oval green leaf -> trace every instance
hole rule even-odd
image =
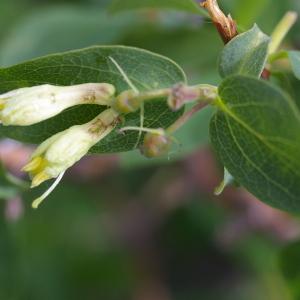
[[[267,59],[268,49],[270,38],[266,35],[259,29],[257,25],[254,25],[254,27],[248,31],[240,34],[229,42],[225,47],[222,52],[219,61],[219,71],[220,75],[224,78],[233,75],[245,75],[249,76],[260,77],[264,67]]]
[[[170,87],[177,83],[186,81],[185,75],[179,66],[169,59],[147,51],[135,48],[119,46],[98,46],[44,57],[7,68],[0,69],[0,93],[22,87],[28,87],[47,83],[64,86],[90,82],[107,82],[115,85],[118,93],[128,89],[128,85],[110,58],[114,59],[123,70],[134,85],[141,91]],[[8,127],[0,126],[0,135],[15,139],[24,142],[37,144],[41,142],[52,135],[76,124],[82,124],[88,122],[101,112],[105,108],[95,105],[81,105],[67,110],[57,116],[34,125],[25,127],[15,126]],[[169,126],[181,115],[182,111],[173,113],[168,107],[164,99],[158,99],[145,105],[145,117],[144,126],[152,128],[165,127]],[[124,135],[119,134],[116,130],[90,150],[92,152],[99,153],[128,151],[134,149],[140,140],[137,132],[129,132]],[[138,112],[127,115],[123,126],[140,126],[140,114]]]
[[[239,183],[261,200],[275,207],[294,212],[300,210],[300,113],[294,102],[280,90],[266,82],[253,78],[241,76],[234,76],[225,80],[220,87],[219,92],[220,96],[219,105],[220,110],[212,118],[210,129],[211,138],[214,148],[228,170]]]

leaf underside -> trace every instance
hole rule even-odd
[[[65,86],[91,82],[107,82],[116,86],[117,94],[130,88],[118,70],[109,57],[113,58],[120,66],[134,85],[141,91],[170,87],[177,83],[186,81],[185,75],[179,66],[165,57],[143,50],[129,47],[117,46],[97,46],[80,50],[47,56],[7,68],[0,69],[0,93],[23,87],[28,87],[47,83]],[[97,105],[82,105],[68,109],[59,115],[47,120],[31,126],[23,127],[18,126],[0,127],[0,135],[18,140],[23,142],[37,144],[56,133],[66,129],[76,124],[82,124],[89,121],[99,114],[105,108]],[[152,128],[166,127],[173,123],[182,113],[182,111],[173,113],[168,107],[164,98],[151,101],[145,105],[145,119],[144,126]],[[138,132],[128,132],[123,135],[116,130],[90,150],[94,153],[109,153],[133,150],[140,141]],[[125,120],[120,126],[140,126],[140,112],[126,115]]]
[[[212,142],[215,149],[226,167],[236,180],[261,200],[275,207],[294,212],[300,210],[300,112],[292,100],[280,90],[265,82],[254,78],[239,76],[233,76],[225,80],[220,87],[219,92],[221,99],[219,105],[220,110],[215,114],[211,121],[210,132]]]
[[[292,67],[293,72],[296,77],[296,78],[300,80],[300,51],[289,51],[288,54]]]
[[[268,47],[270,40],[270,38],[261,31],[255,24],[254,27],[248,31],[239,35],[233,39],[226,45],[221,54],[219,61],[219,69],[220,75],[224,78],[233,75],[244,75],[249,76],[260,77],[267,59]]]

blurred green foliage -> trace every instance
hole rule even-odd
[[[198,196],[182,200],[187,203],[169,212],[154,228],[147,228],[161,213],[157,202],[149,199],[139,198],[138,212],[142,220],[136,219],[136,212],[131,202],[134,197],[141,192],[137,187],[144,187],[145,183],[159,171],[155,168],[113,174],[100,184],[76,184],[66,182],[58,188],[41,209],[32,212],[29,205],[33,197],[32,192],[25,197],[25,215],[16,223],[10,223],[1,217],[0,230],[0,299],[7,299],[109,299],[134,299],[133,294],[148,281],[150,276],[157,276],[168,289],[173,299],[221,299],[230,300],[273,299],[286,299],[286,291],[281,285],[281,276],[277,269],[274,259],[278,246],[262,237],[250,235],[234,246],[228,249],[216,244],[215,235],[229,217],[218,205]],[[163,171],[172,176],[180,172],[180,168],[167,169]],[[278,294],[278,298],[271,298],[271,294]],[[128,204],[133,211],[127,209]]]
[[[281,252],[279,257],[279,261],[280,267],[283,273],[287,283],[292,293],[293,297],[293,299],[298,300],[300,299],[300,285],[299,287],[300,279],[300,269],[299,265],[300,251],[300,241],[295,241],[297,242],[292,243],[288,246],[284,248]]]
[[[298,243],[282,253],[278,265],[278,254],[281,246],[265,234],[253,232],[241,236],[238,241],[225,246],[216,238],[223,227],[235,216],[230,210],[205,194],[193,193],[183,193],[178,204],[166,209],[160,198],[164,185],[174,178],[181,178],[184,168],[181,161],[161,166],[161,161],[150,162],[134,152],[121,156],[123,171],[114,171],[111,175],[85,182],[72,175],[55,192],[38,211],[32,211],[29,204],[35,195],[31,192],[24,195],[24,214],[17,222],[7,218],[7,201],[0,202],[0,299],[12,300],[67,299],[102,299],[109,300],[132,299],[155,299],[196,300],[200,299],[245,300],[299,300],[299,282]],[[180,64],[186,71],[191,82],[218,83],[217,58],[223,46],[211,23],[200,16],[171,11],[133,11],[112,15],[106,12],[111,0],[12,0],[0,2],[0,65],[6,66],[41,55],[98,44],[122,44],[144,48],[168,56]],[[269,33],[285,12],[293,9],[300,12],[299,0],[278,1],[264,0],[225,0],[220,3],[238,22],[241,27],[246,29],[257,23],[263,31]],[[207,143],[208,122],[211,110],[203,111],[176,136],[184,146],[184,150],[176,149],[178,157],[191,152]],[[288,46],[300,46],[299,21],[286,42]],[[0,193],[5,182],[1,173]],[[299,82],[293,80],[292,85],[299,87]],[[15,192],[7,198],[14,198]]]

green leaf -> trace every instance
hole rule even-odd
[[[219,103],[220,111],[216,113],[211,122],[210,134],[213,145],[225,166],[238,182],[261,200],[275,207],[294,212],[300,210],[300,113],[294,101],[281,91],[268,83],[254,78],[242,76],[234,76],[224,80],[219,89],[220,98]]]
[[[300,51],[290,51],[289,50],[288,55],[292,68],[293,72],[296,77],[296,78],[300,80]]]
[[[110,8],[111,12],[116,12],[129,10],[140,9],[151,8],[166,9],[170,9],[189,12],[198,14],[207,15],[204,10],[199,7],[201,6],[193,0],[183,0],[185,1],[179,0],[142,0],[144,1],[136,0],[114,0]]]
[[[194,152],[201,147],[209,144],[209,124],[213,111],[212,107],[207,107],[199,112],[191,119],[181,128],[174,134],[175,139],[180,143],[178,144],[174,142],[171,150],[168,156],[165,156],[157,158],[153,158],[149,159],[141,155],[138,150],[124,153],[120,155],[120,161],[121,167],[127,169],[138,168],[150,165],[159,165],[171,163],[189,155]]]
[[[270,38],[266,35],[259,29],[257,25],[254,25],[254,27],[248,31],[239,35],[233,39],[226,45],[221,54],[219,62],[219,69],[220,75],[224,78],[228,76],[240,74],[241,75],[246,75],[250,76],[259,77],[262,72],[267,59],[268,47],[270,40]]]
[[[275,83],[277,84],[292,97],[299,109],[300,109],[300,81],[296,78],[295,78],[294,74],[290,72],[287,73],[283,72],[272,72],[272,78],[270,79],[274,79]]]
[[[220,80],[218,75],[215,71],[216,62],[216,58],[224,47],[223,43],[215,33],[215,27],[207,25],[196,28],[194,26],[186,28],[188,27],[179,24],[179,27],[170,29],[163,26],[155,21],[155,24],[147,23],[141,26],[139,26],[120,43],[124,44],[147,49],[166,56],[178,62],[184,69],[189,71],[189,83],[199,84],[199,82],[203,82],[215,84]],[[170,17],[174,23],[176,18],[178,23],[178,17]]]
[[[128,89],[128,85],[116,67],[108,57],[112,57],[121,67],[128,77],[140,91],[150,90],[169,87],[177,83],[186,81],[184,73],[176,63],[164,57],[141,49],[120,46],[104,47],[98,46],[44,57],[0,70],[0,93],[22,87],[38,85],[46,83],[58,85],[70,85],[91,82],[108,82],[115,85],[118,93]],[[93,105],[83,105],[66,110],[61,114],[50,119],[28,127],[0,127],[0,134],[17,140],[29,143],[39,143],[54,134],[66,129],[75,124],[82,124],[89,121],[102,111],[104,107]],[[165,99],[160,99],[145,104],[145,127],[168,127],[181,115],[181,111],[174,113],[168,108]],[[90,150],[99,153],[128,151],[133,149],[139,141],[138,132],[131,132],[121,135],[116,130]],[[126,115],[124,126],[140,126],[140,112]]]

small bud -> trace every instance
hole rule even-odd
[[[147,132],[145,136],[143,145],[141,147],[141,153],[146,157],[150,158],[159,157],[164,155],[168,153],[172,145],[172,140],[170,136],[163,130],[161,130],[161,133],[156,132],[156,133]]]
[[[113,85],[105,83],[87,83],[78,85],[62,87],[63,86],[55,86],[47,84],[33,87],[23,88],[11,91],[7,93],[0,95],[0,121],[5,125],[13,125],[28,126],[50,118],[58,114],[64,110],[70,107],[81,104],[88,104],[111,105],[112,101],[112,97],[115,93],[115,89]]]
[[[196,88],[187,86],[187,85],[181,83],[176,85],[172,88],[170,96],[168,98],[168,104],[171,109],[175,111],[179,110],[181,108],[187,103],[196,100],[199,96],[199,92]]]
[[[141,103],[140,99],[137,97],[137,93],[136,92],[132,90],[122,92],[120,95],[117,96],[113,105],[114,109],[117,111],[121,113],[126,113],[124,114],[131,113],[137,111],[140,107]]]
[[[118,115],[113,109],[107,109],[94,119],[88,123],[74,126],[62,132],[56,134],[45,141],[39,146],[33,154],[30,162],[22,170],[29,173],[32,178],[32,187],[36,187],[46,180],[57,177],[67,169],[73,165],[85,155],[89,150],[93,146],[111,132],[116,126]]]

